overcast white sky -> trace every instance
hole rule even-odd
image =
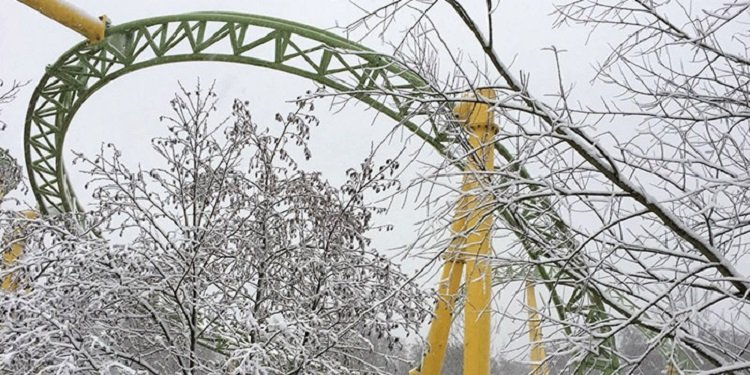
[[[137,162],[150,153],[149,140],[161,131],[158,116],[169,112],[168,102],[176,90],[178,80],[190,87],[198,77],[205,83],[214,81],[221,97],[220,112],[228,114],[233,98],[249,99],[256,122],[271,124],[275,113],[289,111],[294,107],[287,102],[315,86],[304,79],[259,68],[213,63],[189,63],[157,67],[131,74],[110,84],[91,98],[76,116],[66,140],[66,159],[71,160],[70,149],[93,154],[102,142],[113,142],[123,149],[127,161]],[[552,30],[551,3],[543,0],[504,0],[498,9],[495,35],[501,54],[515,69],[530,72],[537,93],[555,91],[554,68],[544,48],[553,45],[569,50],[564,68],[567,78],[586,83],[593,73],[590,65],[607,51],[605,43],[594,39],[585,47],[586,35],[584,30]],[[33,89],[44,72],[44,67],[83,38],[15,1],[4,1],[0,8],[0,80],[31,81],[21,92],[17,100],[4,108],[2,117],[10,125],[8,130],[0,134],[0,147],[7,148],[22,162],[23,126],[27,106]],[[107,14],[114,24],[155,16],[207,10],[228,10],[283,18],[326,29],[348,23],[362,15],[361,11],[346,0],[267,0],[263,1],[149,0],[113,1],[81,0],[72,2],[92,15]],[[359,104],[346,107],[336,114],[319,107],[316,111],[323,125],[313,132],[313,168],[319,169],[330,179],[337,181],[348,167],[357,165],[369,152],[372,142],[382,139],[396,124]],[[422,217],[408,204],[405,208],[392,210],[384,220],[397,224],[397,230],[386,235],[375,235],[375,246],[382,249],[408,244],[415,238],[414,224]],[[446,10],[437,8],[436,13],[441,28],[461,30],[455,17]],[[448,40],[458,48],[476,48],[466,34],[446,33]],[[376,38],[363,40],[365,45],[376,50],[388,50]],[[439,161],[433,152],[421,152],[421,162],[432,163]],[[400,149],[403,139],[397,139],[382,157],[386,158]],[[75,184],[84,178],[69,165]],[[419,267],[419,262],[405,262],[408,269]],[[407,149],[415,150],[420,146],[412,139]],[[482,6],[485,0],[466,1]],[[416,168],[409,172],[414,175],[420,171]],[[28,205],[35,204],[27,197]]]

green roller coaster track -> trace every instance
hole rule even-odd
[[[348,94],[395,120],[443,154],[447,154],[450,146],[448,139],[429,121],[419,121],[419,115],[414,113],[419,100],[409,100],[382,92],[407,90],[417,96],[433,97],[440,94],[431,88],[421,77],[393,60],[337,35],[302,24],[262,16],[220,12],[204,12],[151,18],[132,22],[108,28],[105,40],[93,45],[83,42],[64,53],[53,65],[49,66],[32,96],[25,123],[25,157],[31,187],[42,213],[79,212],[82,208],[67,177],[62,154],[65,138],[75,114],[90,96],[115,79],[132,72],[155,66],[180,62],[209,61],[236,63],[268,68],[310,79],[338,92]],[[583,314],[588,321],[600,323],[608,319],[598,290],[583,288],[585,276],[568,270],[556,270],[538,265],[537,269],[551,294],[554,306],[561,318],[568,314]],[[544,212],[546,226],[540,230],[546,238],[569,238],[568,229],[551,208],[549,202],[543,200],[536,203],[536,212]],[[616,357],[608,355],[615,341],[608,339],[601,345],[608,353],[593,354],[584,367],[597,367],[609,373],[617,364]],[[576,291],[566,305],[555,291],[556,280],[571,279]],[[497,215],[522,237],[529,232],[528,223],[523,223],[507,211]],[[531,258],[536,260],[541,256],[535,244],[527,238],[520,238]],[[571,306],[585,294],[591,302],[583,309]],[[498,153],[510,162],[514,157],[499,144],[495,144]],[[528,177],[522,166],[518,172]],[[574,242],[565,247],[576,248]]]
[[[80,209],[65,174],[62,153],[65,136],[77,111],[91,95],[116,78],[141,69],[172,63],[194,61],[214,61],[245,64],[273,69],[311,79],[339,92],[360,90],[355,98],[396,120],[440,151],[446,148],[438,139],[407,119],[410,104],[395,98],[385,102],[365,93],[376,88],[421,90],[427,85],[420,77],[374,52],[334,34],[300,24],[262,16],[224,13],[197,13],[184,15],[160,17],[123,24],[109,29],[103,42],[93,45],[83,42],[63,54],[56,63],[50,66],[33,94],[25,126],[25,153],[31,184],[42,213],[75,211]]]

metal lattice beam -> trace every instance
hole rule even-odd
[[[442,153],[446,150],[437,135],[409,120],[411,102],[392,97],[385,99],[368,94],[376,88],[386,90],[406,87],[418,92],[426,88],[426,83],[417,75],[381,55],[336,35],[304,25],[262,16],[228,13],[196,13],[177,16],[168,16],[136,21],[111,28],[103,42],[92,45],[82,42],[63,54],[56,63],[50,66],[33,94],[26,121],[25,154],[31,185],[42,213],[76,211],[80,208],[66,175],[62,155],[65,136],[78,109],[91,95],[116,78],[141,69],[171,63],[194,61],[216,61],[245,64],[278,70],[313,80],[339,92],[358,92],[352,96],[397,121]]]

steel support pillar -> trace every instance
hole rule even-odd
[[[3,262],[3,267],[10,267],[23,253],[25,242],[21,237],[25,225],[22,224],[21,226],[11,232],[10,236],[4,242],[11,244],[8,250],[7,250],[2,254]],[[14,291],[17,287],[17,280],[14,279],[13,274],[9,274],[2,278],[1,288],[5,291]],[[37,212],[28,210],[21,213],[25,219],[30,220],[36,219],[39,216]]]
[[[531,348],[530,352],[531,368],[531,375],[549,375],[549,367],[544,361],[546,357],[545,350],[542,341],[541,320],[537,308],[535,289],[533,282],[527,280],[526,285],[526,298],[529,314],[528,326],[529,332],[529,340]]]
[[[491,290],[491,270],[488,260],[491,250],[491,231],[493,222],[494,200],[490,187],[484,186],[488,180],[486,172],[494,170],[494,153],[493,140],[497,130],[493,113],[488,104],[465,102],[458,105],[454,111],[459,120],[464,121],[468,134],[468,143],[472,151],[467,159],[468,163],[467,172],[462,189],[469,200],[467,207],[468,214],[466,220],[464,233],[466,238],[462,254],[466,262],[466,284],[467,294],[464,309],[464,375],[489,375],[490,371]],[[491,100],[495,99],[495,91],[486,89],[478,92],[481,97]]]
[[[491,251],[491,232],[493,213],[493,197],[484,189],[480,189],[485,171],[491,171],[494,166],[493,138],[498,130],[488,104],[476,101],[459,103],[454,110],[455,115],[465,126],[468,136],[469,153],[461,191],[462,195],[459,199],[451,227],[454,238],[445,254],[445,261],[438,286],[438,298],[427,338],[427,343],[420,367],[410,371],[410,375],[440,375],[452,321],[454,316],[456,296],[465,270],[466,300],[464,307],[464,375],[488,375],[490,370],[490,327],[491,271],[487,258]],[[484,89],[477,92],[482,98],[490,100],[495,98],[494,90]]]

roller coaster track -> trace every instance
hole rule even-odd
[[[195,61],[218,61],[264,67],[308,78],[339,92],[359,91],[355,98],[399,122],[439,151],[444,153],[445,147],[434,133],[430,134],[408,119],[412,103],[391,96],[386,100],[365,93],[377,88],[385,90],[407,88],[416,92],[428,89],[420,77],[389,59],[337,35],[305,25],[262,16],[227,13],[195,13],[183,15],[159,17],[127,23],[109,29],[105,40],[97,44],[81,43],[64,53],[46,72],[33,94],[25,125],[25,155],[31,185],[42,213],[76,211],[80,209],[66,175],[62,157],[64,141],[72,120],[81,106],[90,96],[110,82],[131,72],[159,65]]]

